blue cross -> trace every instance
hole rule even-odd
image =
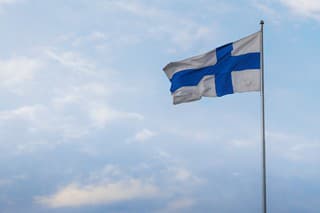
[[[233,49],[233,43],[229,43],[216,49],[216,53],[217,61],[215,65],[205,67],[197,69],[189,69],[178,72],[174,74],[170,80],[172,84],[170,90],[173,93],[178,89],[185,86],[196,86],[201,81],[204,76],[211,75],[215,75],[215,81],[216,93],[218,97],[225,95],[234,93],[233,89],[231,73],[233,71],[240,71],[250,69],[260,69],[260,52],[253,53],[249,53],[237,56],[232,56],[231,53]]]

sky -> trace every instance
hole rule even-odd
[[[320,208],[320,166],[319,97],[320,84],[316,82],[320,77],[319,66],[320,0],[200,0],[196,1],[176,0],[54,0],[0,0],[0,151],[0,213],[29,213],[110,212],[114,213],[133,212],[154,212],[158,213],[183,212],[255,213],[261,211],[261,183],[260,96],[258,92],[235,94],[217,98],[204,98],[200,101],[173,106],[169,90],[170,84],[162,69],[167,63],[203,53],[222,45],[239,39],[259,30],[261,18],[266,22],[264,31],[267,167],[267,203],[269,212],[283,213],[318,212]]]

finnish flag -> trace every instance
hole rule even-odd
[[[202,96],[207,97],[218,97],[233,93],[255,91],[260,91],[260,72],[261,38],[261,31],[253,34],[234,42],[221,46],[216,49],[201,55],[192,57],[184,60],[170,63],[163,68],[167,76],[171,82],[171,86],[170,90],[173,97],[173,103],[177,104],[199,100]]]

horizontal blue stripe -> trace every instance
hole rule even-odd
[[[232,47],[233,46],[229,44],[217,49],[217,56],[218,62],[214,65],[197,69],[189,69],[181,71],[175,73],[171,79],[171,86],[170,91],[173,93],[178,89],[185,86],[196,86],[201,80],[204,76],[209,75],[215,75],[217,77],[223,74],[231,73],[233,71],[240,71],[250,69],[260,69],[260,53],[250,53],[242,55],[236,56],[231,56]],[[230,88],[225,88],[229,93],[231,90]],[[218,96],[223,95],[223,93],[219,94],[217,93]],[[224,88],[219,88],[222,90]],[[217,86],[217,79],[216,83]]]

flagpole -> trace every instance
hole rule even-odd
[[[262,170],[263,168],[262,175],[262,192],[263,202],[262,200],[263,208],[263,213],[267,213],[267,200],[266,181],[266,154],[265,135],[265,112],[264,93],[264,58],[263,39],[263,33],[264,21],[262,20],[260,21],[261,29],[261,59],[260,57],[261,63],[261,107],[262,117],[261,121],[262,135],[261,133],[262,141]]]

